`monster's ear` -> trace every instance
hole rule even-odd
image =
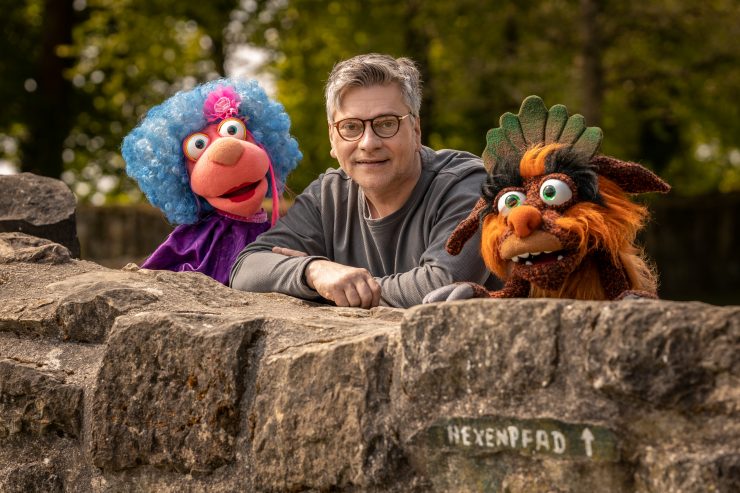
[[[486,201],[482,198],[480,198],[470,213],[456,228],[451,235],[446,244],[446,250],[451,255],[458,255],[468,240],[474,236],[479,227],[480,220],[479,218],[481,210],[486,206]]]
[[[602,176],[614,182],[623,190],[627,193],[633,194],[651,192],[667,193],[672,188],[668,184],[650,170],[637,163],[623,161],[604,155],[593,158],[590,162],[597,167],[597,173]]]

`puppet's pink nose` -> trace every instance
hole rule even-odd
[[[228,166],[232,166],[236,164],[244,151],[243,143],[235,139],[229,138],[221,138],[212,143],[209,149],[211,161],[217,164]]]
[[[512,209],[507,216],[508,223],[513,228],[516,235],[521,238],[524,238],[528,236],[540,226],[542,222],[542,216],[539,210],[530,205],[522,205]]]

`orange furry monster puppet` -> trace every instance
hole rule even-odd
[[[555,105],[548,111],[540,97],[531,96],[524,100],[518,115],[507,113],[501,117],[500,127],[489,131],[483,158],[489,174],[482,188],[482,196],[470,214],[453,232],[447,244],[448,253],[457,255],[468,240],[481,228],[481,255],[488,268],[506,283],[501,290],[489,291],[475,283],[459,283],[440,288],[428,294],[424,302],[483,297],[503,298],[524,297],[567,298],[586,300],[612,300],[643,297],[656,298],[657,284],[655,275],[634,241],[647,216],[646,208],[629,200],[627,194],[670,191],[670,186],[642,165],[596,154],[602,140],[602,131],[596,127],[586,127],[582,115],[569,116],[564,105]]]

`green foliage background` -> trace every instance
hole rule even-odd
[[[14,163],[21,169],[64,178],[82,199],[98,203],[142,200],[133,183],[126,178],[119,151],[120,141],[150,107],[177,91],[219,76],[240,45],[264,50],[267,60],[261,69],[274,80],[275,96],[286,106],[305,159],[289,180],[290,188],[297,193],[326,168],[336,166],[330,157],[322,89],[332,65],[345,57],[373,51],[413,57],[420,64],[425,82],[422,126],[425,143],[435,148],[450,147],[481,154],[487,129],[497,126],[499,116],[506,111],[516,112],[522,99],[531,93],[541,95],[549,106],[560,102],[605,130],[604,153],[645,163],[673,184],[677,194],[740,191],[740,110],[738,104],[740,78],[740,3],[735,0],[548,0],[494,1],[396,0],[332,1],[298,0],[214,0],[207,2],[160,0],[74,0],[0,0],[4,15],[0,42],[4,48],[0,57],[0,158]]]

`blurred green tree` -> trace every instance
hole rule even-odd
[[[10,159],[25,170],[63,177],[84,201],[131,197],[137,188],[125,179],[119,147],[122,138],[147,110],[176,91],[223,74],[228,55],[245,44],[268,53],[263,70],[274,78],[276,97],[285,104],[305,158],[288,183],[297,193],[321,171],[337,164],[330,158],[322,90],[333,63],[356,54],[374,51],[415,58],[420,65],[425,84],[422,124],[424,142],[434,147],[454,147],[481,154],[487,129],[496,126],[503,111],[516,111],[521,100],[530,93],[542,96],[548,104],[563,103],[606,131],[603,152],[649,164],[684,194],[740,190],[740,109],[736,103],[740,81],[740,4],[735,0],[692,1],[688,0],[532,0],[499,2],[423,0],[324,0],[214,0],[208,3],[183,0],[73,0],[0,0],[3,10],[0,97],[0,158]]]

